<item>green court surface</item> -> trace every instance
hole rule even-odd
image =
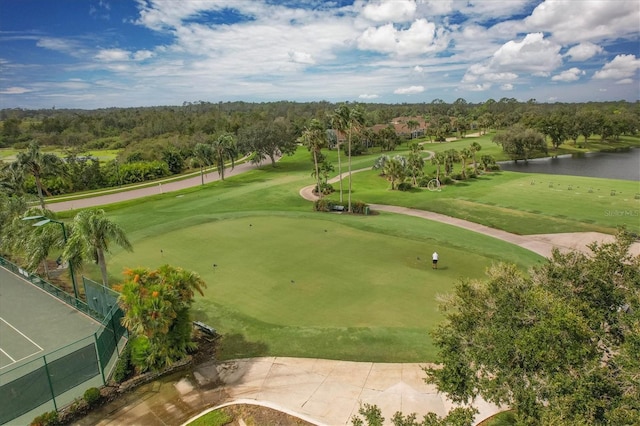
[[[9,373],[15,368],[41,357],[54,350],[70,344],[95,333],[100,326],[98,322],[81,313],[37,287],[0,267],[0,385],[15,378]]]

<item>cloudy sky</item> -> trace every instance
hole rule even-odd
[[[255,0],[0,0],[0,108],[94,108],[118,106],[176,105],[200,101],[344,101],[398,103],[430,102],[437,98],[450,103],[461,97],[473,103],[505,97],[542,102],[571,102],[640,99],[640,1],[631,0]]]

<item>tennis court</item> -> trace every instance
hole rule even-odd
[[[103,384],[96,346],[97,332],[102,329],[99,322],[73,308],[37,286],[4,268],[0,268],[0,400],[6,401],[0,407],[0,424],[8,423],[27,424],[38,414],[56,409],[80,397],[87,388]],[[30,280],[38,279],[31,275]]]
[[[88,336],[94,334],[100,325],[97,321],[76,310],[37,287],[0,267],[0,374],[5,372],[54,350]]]

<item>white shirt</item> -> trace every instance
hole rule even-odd
[[[437,261],[438,259],[438,253],[436,252],[434,252],[432,256],[432,259]]]

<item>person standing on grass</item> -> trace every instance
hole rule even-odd
[[[437,269],[438,258],[439,258],[437,251],[432,254],[432,267],[433,269]]]

